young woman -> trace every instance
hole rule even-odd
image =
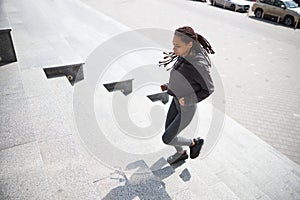
[[[189,146],[190,150],[190,158],[193,159],[199,156],[204,140],[200,138],[188,139],[177,136],[192,120],[197,107],[197,103],[203,100],[213,93],[214,87],[210,72],[211,63],[207,53],[213,54],[214,52],[208,41],[202,36],[194,31],[191,27],[187,26],[176,29],[173,38],[174,52],[166,53],[165,61],[160,61],[160,65],[166,66],[174,60],[177,59],[173,66],[170,74],[169,83],[161,85],[162,92],[166,90],[169,95],[174,96],[168,112],[165,125],[165,131],[162,137],[164,143],[175,147],[176,153],[168,158],[167,161],[171,164],[187,159],[189,154],[181,146]]]

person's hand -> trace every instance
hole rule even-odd
[[[167,90],[167,86],[164,84],[160,86],[162,91],[163,91]]]
[[[185,104],[184,97],[183,97],[179,99],[179,102],[181,106],[184,106]]]

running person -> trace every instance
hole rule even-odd
[[[174,52],[166,53],[165,61],[160,61],[160,65],[166,66],[174,60],[177,59],[173,66],[170,74],[169,83],[160,86],[163,91],[167,90],[167,93],[173,97],[167,116],[165,126],[165,131],[162,137],[164,143],[175,147],[176,153],[167,159],[168,163],[173,164],[179,161],[187,159],[188,155],[182,146],[189,146],[190,150],[190,158],[193,159],[199,156],[204,140],[200,138],[188,139],[183,137],[179,137],[178,134],[186,127],[187,127],[193,118],[197,107],[197,103],[203,100],[212,94],[214,90],[214,87],[210,72],[211,63],[207,53],[213,54],[214,52],[208,41],[202,36],[194,31],[191,27],[186,26],[176,29],[173,38]]]

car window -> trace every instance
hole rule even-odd
[[[290,8],[296,8],[299,6],[293,1],[287,1],[285,2],[287,7]]]
[[[278,0],[275,0],[274,5],[274,6],[279,7],[281,7],[282,5],[286,6],[285,5],[282,1]]]
[[[274,0],[260,0],[261,3],[270,4],[268,5],[273,5],[274,4]]]

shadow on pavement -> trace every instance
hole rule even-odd
[[[170,166],[164,158],[161,158],[157,161],[150,167],[142,160],[135,161],[127,165],[125,171],[134,171],[133,173],[125,174],[126,173],[121,171],[117,172],[124,178],[122,180],[126,182],[123,186],[119,186],[111,190],[102,200],[131,200],[137,197],[140,199],[160,199],[171,200],[171,198],[165,189],[165,184],[162,180],[170,176],[175,173],[175,169],[181,166],[186,162],[180,162],[175,165]],[[186,167],[179,176],[185,182],[190,180],[191,175]],[[150,170],[154,168],[156,170]]]

